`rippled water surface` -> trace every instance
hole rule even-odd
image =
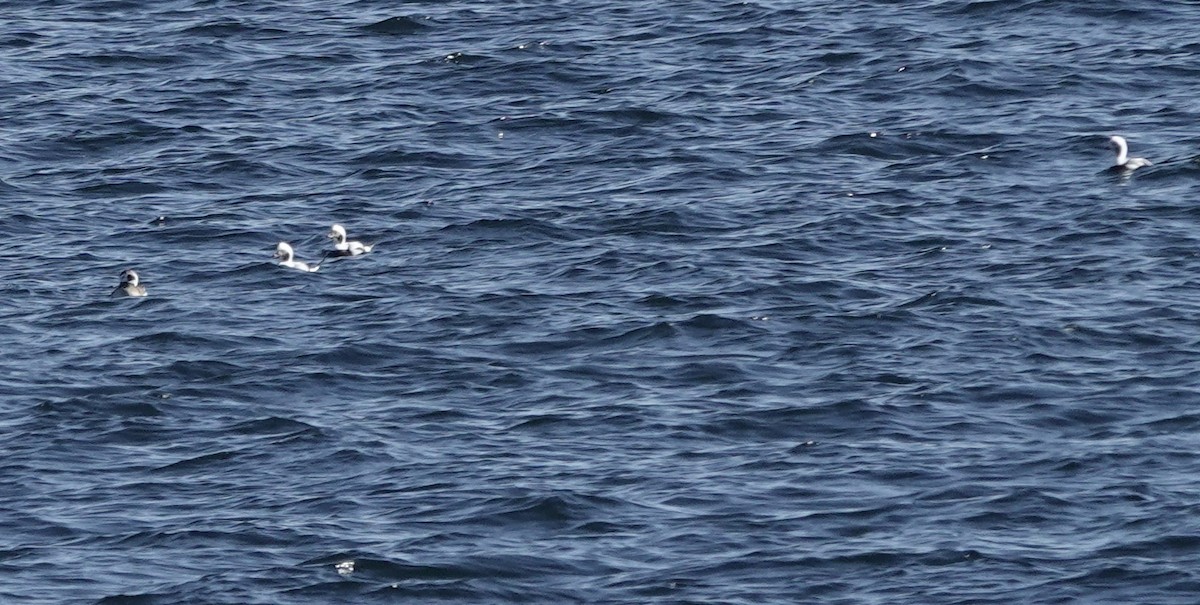
[[[53,1],[0,2],[0,345],[0,601],[7,604],[596,603],[1194,603],[1200,590],[1200,460],[1200,194],[1199,5],[1183,1],[1081,2],[429,2]],[[334,222],[377,248],[363,257],[326,260],[315,274],[275,266],[275,243],[288,240],[302,261],[321,260]],[[1112,133],[1155,163],[1130,175],[1107,173]],[[144,299],[109,299],[122,268],[136,268],[150,294]]]

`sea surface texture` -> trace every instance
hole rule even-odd
[[[849,2],[845,1],[107,1],[0,1],[0,602],[6,605],[575,604],[962,604],[1145,603],[1195,605],[1200,591],[1200,4],[1170,0]],[[278,266],[271,255],[286,240],[303,262],[322,261],[333,223],[376,248],[360,258],[326,258],[314,274]],[[1154,164],[1130,174],[1110,173],[1114,133]],[[147,298],[109,298],[125,268],[139,272]]]

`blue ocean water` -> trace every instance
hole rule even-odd
[[[113,605],[363,603],[1195,603],[1200,590],[1200,460],[1200,193],[1199,5],[1176,1],[673,2],[95,1],[0,1],[0,345],[0,603]],[[320,260],[334,222],[377,249],[306,274],[273,265],[275,243],[288,240],[301,260]],[[1130,175],[1108,174],[1112,133],[1155,164]],[[148,290],[146,299],[109,299],[122,269],[136,268]]]

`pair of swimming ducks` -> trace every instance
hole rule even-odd
[[[322,259],[332,257],[358,256],[370,252],[374,246],[357,241],[348,241],[346,232],[343,226],[335,223],[327,235],[328,238],[334,240],[334,250],[326,252]],[[320,267],[320,261],[312,265],[294,259],[294,252],[290,244],[283,242],[278,242],[274,258],[281,259],[278,265],[307,272],[316,272]]]
[[[335,257],[358,256],[370,252],[374,246],[357,241],[348,241],[346,232],[343,226],[335,223],[326,237],[334,241],[334,249],[326,252],[323,258]],[[132,269],[125,269],[120,275],[120,283],[111,295],[115,297],[147,297],[147,290],[145,286],[140,284],[139,274]],[[316,272],[320,266],[320,262],[311,265],[294,259],[294,252],[291,246],[285,242],[278,242],[273,258],[280,259],[279,266],[309,272]]]

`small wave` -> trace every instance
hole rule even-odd
[[[62,417],[105,416],[116,416],[130,418],[149,418],[163,415],[162,409],[148,402],[130,401],[113,401],[111,397],[93,397],[76,398],[43,402],[37,406],[41,413]]]
[[[542,525],[560,525],[574,521],[588,521],[610,507],[618,505],[619,501],[610,498],[572,494],[531,495],[526,496],[493,498],[475,507],[466,520],[472,523],[506,526],[516,523],[528,523]]]
[[[148,52],[96,52],[86,54],[79,58],[98,67],[123,67],[138,66],[159,68],[179,64],[184,58],[178,54],[160,54]]]
[[[229,431],[236,434],[269,436],[292,435],[308,432],[320,432],[318,428],[301,421],[273,416],[244,422],[229,427]]]
[[[233,37],[247,35],[269,35],[276,36],[290,34],[287,30],[275,28],[267,28],[230,19],[213,21],[189,27],[180,32],[185,35],[220,38]]]
[[[18,49],[22,49],[34,46],[42,42],[44,36],[35,32],[10,32],[2,39],[0,39],[0,47],[5,48]]]
[[[174,361],[166,367],[166,372],[182,380],[209,380],[232,381],[233,377],[245,371],[243,367],[231,363],[215,360],[204,360],[184,361]]]
[[[227,450],[196,456],[163,465],[151,470],[154,472],[164,472],[168,473],[181,472],[189,472],[206,469],[216,470],[226,468],[228,462],[245,456],[245,453],[233,450]]]
[[[1040,3],[1028,0],[1014,2],[1009,0],[977,0],[969,2],[957,3],[943,6],[952,7],[950,13],[976,18],[987,17],[995,17],[1018,18],[1023,12],[1025,17],[1029,17],[1030,9],[1035,9],[1039,7]]]
[[[361,26],[361,30],[374,34],[389,35],[408,35],[420,32],[428,29],[428,26],[413,18],[405,16],[395,16],[367,25]]]
[[[748,327],[757,328],[758,326],[751,322],[745,320],[730,318],[715,314],[701,313],[679,323],[680,327],[688,331],[698,332],[715,331],[724,331]]]
[[[451,224],[444,227],[440,231],[457,234],[461,233],[468,234],[473,233],[490,238],[499,235],[506,239],[519,236],[525,242],[530,235],[538,236],[542,239],[562,239],[568,231],[556,225],[542,220],[527,218],[487,218],[473,220],[464,224]]]
[[[365,167],[364,169],[379,169],[383,167],[406,166],[416,166],[432,168],[464,168],[471,167],[476,160],[468,155],[429,151],[413,151],[391,147],[366,152],[352,159],[352,163]]]
[[[158,193],[169,189],[163,185],[151,182],[135,180],[126,180],[92,184],[79,187],[75,191],[80,194],[98,196],[120,197]]]

